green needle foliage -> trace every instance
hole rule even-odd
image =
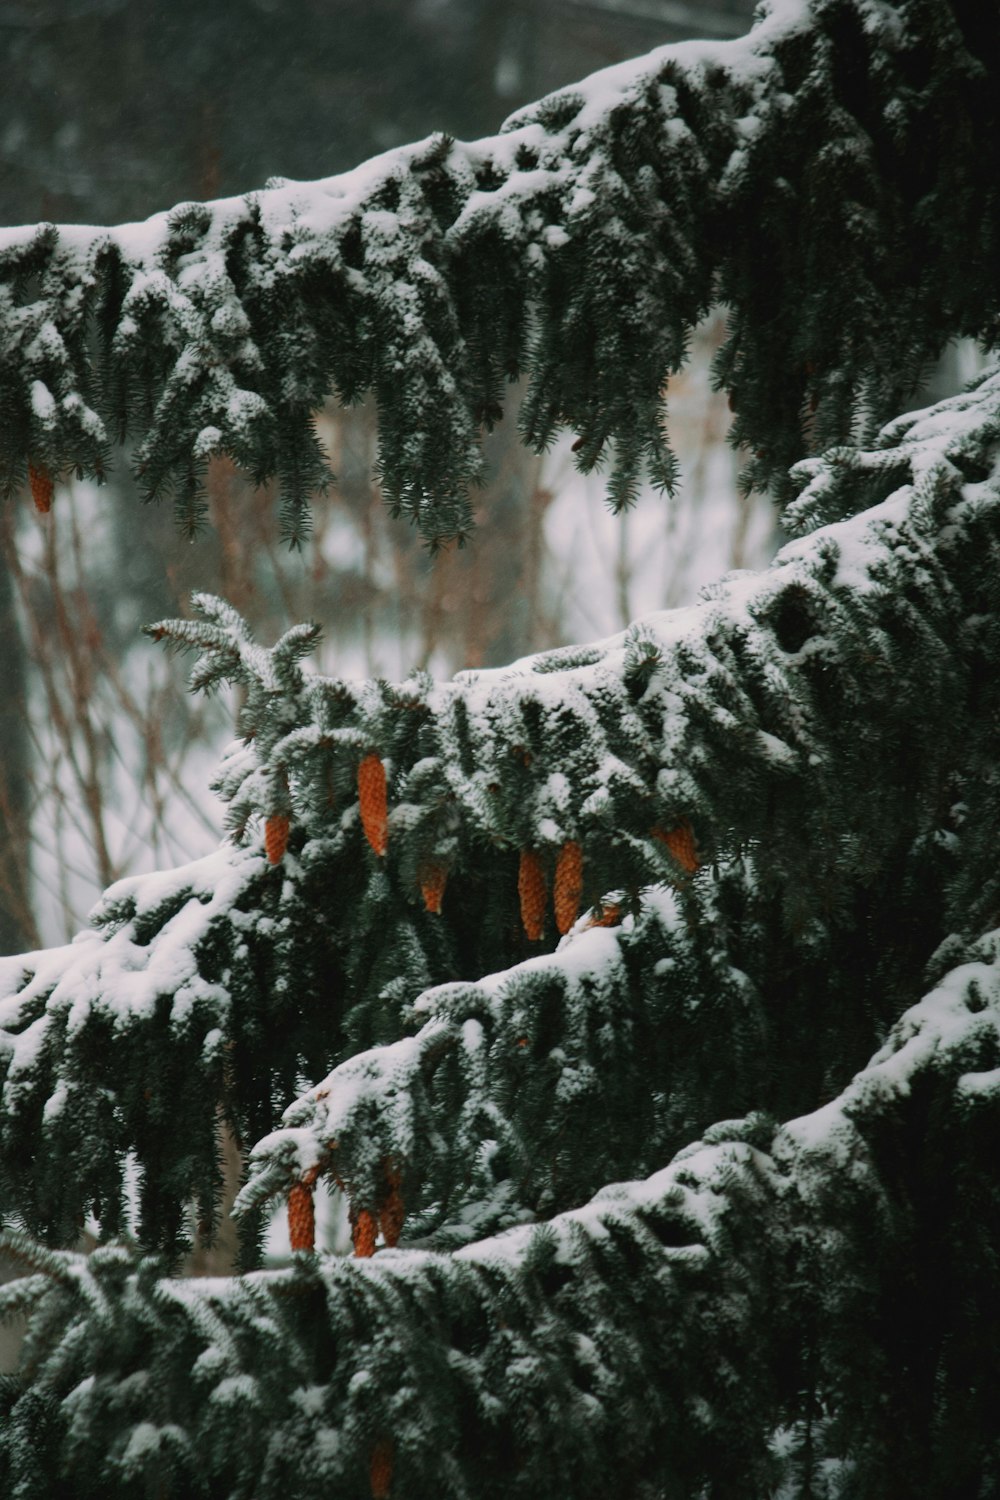
[[[872,433],[887,420],[949,338],[997,330],[997,30],[992,2],[922,0],[884,6],[850,0],[777,0],[745,40],[665,49],[552,96],[510,118],[498,136],[467,145],[439,136],[318,184],[278,183],[240,200],[182,205],[143,224],[104,230],[37,226],[0,235],[0,451],[7,488],[22,482],[27,464],[103,475],[111,442],[134,437],[136,472],[149,496],[173,495],[183,524],[197,526],[200,472],[211,453],[226,453],[257,478],[279,478],[287,536],[298,541],[308,528],[307,495],[330,478],[311,420],[332,386],[346,402],[373,390],[380,413],[380,470],[386,497],[433,541],[469,531],[468,487],[480,476],[479,430],[495,421],[505,380],[531,376],[522,416],[525,439],[542,448],[565,423],[578,431],[581,468],[608,458],[611,503],[628,505],[644,466],[658,485],[674,483],[661,394],[667,377],[681,366],[692,330],[715,300],[728,304],[732,322],[716,371],[737,412],[735,436],[753,451],[749,477],[788,496],[786,470],[804,451],[846,441],[860,418]]]
[[[0,1387],[0,1483],[11,1496],[219,1500],[621,1497],[649,1500],[982,1500],[1000,1491],[1000,1265],[1000,870],[1000,672],[1000,365],[932,408],[899,414],[924,365],[958,334],[997,347],[1000,16],[972,0],[784,0],[764,7],[747,39],[667,48],[523,110],[493,139],[466,145],[437,137],[320,184],[277,184],[248,200],[185,206],[142,227],[9,230],[0,240],[0,421],[9,483],[71,467],[100,475],[110,439],[130,436],[150,494],[173,491],[185,525],[197,522],[200,470],[218,452],[281,484],[289,537],[303,535],[307,497],[328,479],[310,421],[332,386],[345,401],[375,388],[385,492],[434,541],[466,532],[480,449],[505,380],[528,372],[523,435],[539,447],[569,423],[584,469],[608,459],[610,502],[627,504],[642,473],[672,484],[661,394],[697,320],[720,297],[731,313],[717,372],[753,454],[747,482],[772,485],[793,539],[765,572],[727,577],[690,608],[651,615],[615,638],[436,683],[338,680],[308,669],[317,629],[299,625],[266,649],[225,601],[197,595],[194,619],[149,626],[153,638],[196,655],[192,686],[239,685],[241,721],[216,777],[231,840],[208,860],[112,886],[87,932],[67,947],[0,961],[0,1245],[27,1273],[0,1292],[0,1309],[29,1318],[22,1367]],[[220,1121],[243,1148],[241,1275],[190,1281],[177,1275],[195,1217],[210,1236],[220,1212]],[[308,1224],[319,1179],[346,1199],[357,1256],[316,1252]],[[264,1215],[287,1204],[295,1251],[287,1268],[262,1266]],[[88,1213],[100,1220],[101,1244],[88,1258],[72,1249]]]

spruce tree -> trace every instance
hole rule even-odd
[[[766,572],[726,577],[697,604],[644,619],[619,636],[439,683],[336,680],[306,668],[317,630],[301,624],[267,648],[223,600],[200,596],[197,620],[151,625],[153,638],[196,653],[192,686],[240,685],[240,726],[216,776],[231,839],[208,860],[112,886],[74,944],[0,961],[0,1195],[5,1251],[29,1273],[0,1292],[4,1308],[30,1317],[22,1367],[0,1391],[0,1483],[18,1497],[621,1497],[643,1500],[988,1497],[1000,1492],[1000,1188],[1000,875],[996,727],[1000,719],[1000,366],[929,410],[904,410],[921,373],[954,336],[1000,343],[1000,18],[989,0],[765,0],[746,39],[669,47],[546,98],[471,145],[438,136],[321,183],[274,182],[249,198],[182,206],[139,227],[15,229],[0,237],[0,451],[7,487],[47,506],[59,472],[100,476],[126,439],[149,497],[173,496],[182,525],[198,529],[205,465],[218,453],[279,486],[287,538],[306,539],[310,496],[330,481],[311,415],[332,389],[345,402],[375,391],[385,496],[433,544],[468,534],[480,449],[506,381],[528,375],[521,434],[538,448],[568,425],[581,469],[607,464],[609,502],[627,506],[643,473],[673,485],[663,390],[710,304],[726,303],[730,328],[715,371],[750,456],[745,483],[771,487],[793,537]],[[177,1275],[195,1210],[207,1233],[218,1216],[220,1118],[244,1147],[240,1275],[191,1281]],[[313,1196],[322,1177],[349,1203],[354,1256],[316,1252]],[[285,1269],[261,1267],[261,1229],[273,1204],[286,1204],[294,1253]],[[88,1212],[103,1238],[89,1257],[72,1249]],[[129,1164],[138,1180],[135,1233],[125,1234]]]

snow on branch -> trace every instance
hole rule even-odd
[[[174,870],[124,879],[107,890],[91,918],[95,926],[64,947],[0,960],[0,1215],[53,1244],[74,1243],[87,1214],[96,1214],[106,1234],[134,1232],[142,1245],[176,1255],[191,1240],[191,1205],[206,1236],[217,1221],[222,1121],[241,1139],[253,1139],[276,1123],[275,1101],[292,1096],[304,1068],[321,1073],[343,1052],[343,1006],[336,958],[321,943],[303,941],[311,902],[328,877],[324,869],[270,867],[260,851],[222,847],[216,854]],[[271,1038],[265,1063],[254,1049],[253,1037],[263,1029]]]
[[[995,541],[1000,491],[993,453],[1000,428],[1000,373],[993,372],[974,390],[896,422],[874,450],[843,450],[802,468],[801,523],[872,477],[891,493],[860,516],[828,525],[785,548],[769,571],[724,582],[703,605],[646,621],[636,636],[647,648],[637,694],[628,694],[628,640],[552,653],[434,690],[420,740],[405,747],[433,810],[443,781],[452,791],[448,844],[435,850],[461,880],[485,837],[538,848],[583,847],[594,909],[554,956],[532,959],[482,981],[434,989],[415,1002],[413,1019],[429,1018],[417,1034],[349,1059],[287,1110],[283,1126],[256,1145],[241,1202],[245,1209],[327,1171],[366,1212],[378,1214],[388,1163],[402,1178],[417,1228],[457,1239],[480,1224],[542,1213],[698,1120],[690,1101],[701,1091],[703,1104],[767,1092],[752,1063],[770,1016],[766,982],[740,973],[722,936],[713,957],[711,933],[725,931],[711,883],[685,868],[654,831],[693,819],[701,858],[751,863],[742,879],[749,888],[777,892],[798,927],[829,922],[830,907],[926,843],[944,840],[942,800],[977,794],[957,772],[964,759],[992,753],[979,678],[990,644],[980,631],[995,587]],[[704,987],[724,1006],[735,1077],[718,1062],[713,1079],[687,1078],[676,1019]],[[626,1069],[612,1053],[640,1050],[666,1101],[634,1112],[635,1138],[628,1140],[614,1109]],[[398,802],[389,815],[389,857],[412,863],[406,840],[427,830],[407,796],[401,744],[390,751]],[[658,874],[678,886],[676,896],[643,891],[635,919],[604,893],[613,885]],[[882,748],[893,733],[887,690],[898,707],[907,756],[879,767]],[[969,877],[956,897],[954,919],[971,931],[990,894],[968,903]],[[599,801],[591,786],[602,758],[630,774]],[[977,848],[975,825],[963,841],[970,868],[989,867],[990,848]],[[297,805],[310,825],[305,791]],[[913,712],[929,698],[935,712]]]
[[[222,849],[217,854],[170,872],[123,880],[106,892],[98,912],[104,929],[84,931],[68,946],[0,960],[0,1147],[4,1159],[0,1216],[12,1214],[56,1243],[73,1242],[85,1212],[95,1206],[111,1232],[127,1227],[123,1174],[126,1152],[136,1152],[141,1170],[152,1171],[186,1134],[188,1153],[196,1139],[204,1160],[186,1185],[207,1204],[207,1221],[213,1220],[215,1140],[226,1039],[232,1032],[232,975],[210,974],[206,954],[226,923],[239,927],[239,908],[260,876],[259,855]],[[144,1190],[140,1196],[149,1231],[159,1218],[162,1232],[164,1207]],[[178,1231],[181,1207],[169,1193],[167,1239]],[[178,1124],[168,1125],[173,1108],[181,1115]]]
[[[800,969],[811,943],[821,991],[839,909],[879,881],[919,880],[934,899],[925,919],[931,947],[950,929],[974,935],[1000,907],[990,805],[996,645],[991,628],[999,493],[996,469],[1000,374],[989,374],[973,391],[895,424],[871,450],[839,450],[804,470],[803,522],[847,509],[861,487],[871,508],[791,542],[767,572],[725,580],[700,606],[654,616],[614,640],[547,654],[452,682],[354,683],[310,675],[300,663],[313,635],[300,627],[267,652],[253,644],[237,615],[204,599],[207,621],[157,627],[176,644],[198,649],[200,682],[237,677],[245,689],[242,736],[225,758],[218,782],[246,850],[111,889],[99,914],[104,931],[53,953],[4,960],[0,1024],[5,1195],[35,1231],[58,1241],[95,1199],[107,1224],[121,1220],[126,1152],[171,1184],[142,1205],[150,1243],[176,1245],[188,1198],[201,1197],[212,1222],[219,1110],[248,1144],[274,1132],[283,1105],[343,1063],[358,1115],[311,1115],[308,1162],[285,1134],[251,1197],[285,1190],[295,1177],[343,1152],[343,1177],[360,1201],[377,1206],[389,1171],[405,1171],[419,1142],[426,1231],[546,1213],[593,1190],[602,1177],[643,1170],[643,1149],[673,1149],[707,1123],[696,1102],[717,1097],[665,1052],[662,1099],[594,1140],[592,1152],[531,1158],[531,1136],[544,1133],[547,1090],[560,1090],[559,1120],[610,1119],[632,1048],[671,1046],[683,1058],[684,997],[706,981],[725,1001],[736,1046],[726,1088],[756,1096],[754,1027],[770,1024],[760,940],[732,942],[712,891],[723,873],[747,901],[776,902],[773,921],[795,935]],[[459,977],[445,1028],[427,1051],[416,996]],[[827,1050],[833,1073],[870,1051],[871,998],[858,990],[867,1018],[852,1042]],[[550,960],[534,959],[576,920],[601,926]],[[525,1052],[545,1083],[511,1107]],[[277,1038],[263,1072],[246,1040],[260,1026]],[[679,929],[647,886],[670,885],[685,916]],[[588,978],[573,965],[599,948],[611,967]],[[621,1056],[601,1026],[601,1006],[620,1020]],[[504,999],[499,1012],[478,979],[497,972]],[[459,1130],[470,1146],[465,1167],[444,1143]],[[919,947],[904,959],[899,983],[926,960]],[[656,967],[666,952],[680,962],[673,980]],[[959,846],[963,876],[942,885]]]
[[[683,363],[691,331],[714,300],[728,304],[732,327],[716,371],[737,412],[734,436],[753,451],[749,479],[783,486],[785,469],[802,455],[848,439],[859,413],[884,422],[949,336],[995,334],[996,176],[982,159],[974,181],[961,168],[969,149],[997,157],[995,58],[957,5],[773,0],[745,39],[679,44],[608,70],[517,113],[496,136],[466,144],[440,136],[386,153],[352,172],[310,184],[282,182],[247,197],[180,206],[143,224],[104,229],[44,225],[0,233],[0,440],[8,488],[30,472],[39,495],[62,468],[104,474],[111,444],[132,435],[137,474],[150,495],[174,494],[182,521],[196,525],[202,473],[211,454],[227,454],[254,476],[280,479],[287,535],[296,541],[308,526],[307,498],[330,478],[311,418],[333,389],[347,402],[373,389],[380,413],[380,470],[387,499],[436,540],[469,530],[468,486],[481,478],[480,429],[497,419],[505,380],[532,375],[521,418],[527,440],[540,447],[564,424],[576,429],[582,468],[610,459],[609,498],[627,505],[644,470],[669,489],[675,474],[662,420],[665,381]]]
[[[794,513],[804,526],[867,502],[865,513],[834,521],[787,545],[764,573],[732,575],[696,606],[652,615],[610,640],[533,656],[498,670],[462,673],[450,684],[435,685],[423,675],[396,685],[297,675],[279,695],[262,679],[249,681],[243,744],[234,747],[218,778],[236,830],[271,813],[269,788],[280,784],[292,827],[308,840],[332,826],[361,833],[366,815],[357,780],[362,761],[376,756],[384,769],[386,842],[375,851],[417,899],[433,870],[448,911],[448,881],[474,874],[483,845],[520,864],[521,910],[529,934],[566,930],[577,913],[612,890],[691,878],[699,865],[768,842],[765,877],[807,915],[842,880],[872,871],[905,830],[913,837],[939,820],[944,783],[981,727],[973,710],[990,644],[983,630],[994,583],[1000,372],[993,371],[970,392],[895,422],[872,449],[839,449],[801,466]],[[214,627],[179,625],[185,644],[203,650],[203,680],[229,669]],[[893,786],[880,774],[887,742],[899,735],[908,745]],[[555,911],[545,919],[546,881],[554,885]],[[928,699],[937,705],[934,715],[915,712]]]
[[[11,1294],[17,1307],[30,1297],[50,1334],[33,1349],[35,1384],[23,1397],[11,1389],[0,1434],[0,1459],[22,1483],[71,1462],[78,1433],[103,1453],[107,1473],[138,1479],[166,1461],[179,1481],[198,1457],[198,1481],[236,1490],[254,1480],[271,1491],[286,1472],[304,1498],[360,1484],[377,1458],[410,1493],[462,1492],[471,1455],[497,1479],[496,1494],[552,1487],[581,1498],[668,1484],[685,1494],[727,1454],[759,1493],[772,1493],[804,1463],[850,1462],[854,1477],[878,1482],[886,1372],[864,1362],[888,1326],[905,1342],[932,1315],[941,1359],[891,1376],[960,1393],[971,1433],[982,1432],[993,1352],[976,1331],[975,1277],[990,1262],[996,1195],[990,1196],[1000,1078],[1000,934],[992,932],[973,947],[897,1025],[870,1064],[824,1108],[776,1128],[760,1117],[721,1122],[648,1179],[606,1186],[584,1207],[477,1242],[449,1255],[420,1250],[383,1251],[368,1261],[308,1255],[286,1270],[228,1280],[158,1281],[155,1263],[137,1265],[118,1247],[101,1248],[88,1258],[12,1246],[37,1275]],[[157,1349],[156,1385],[136,1376],[133,1349]],[[35,1431],[39,1399],[47,1401],[49,1443],[19,1442]],[[954,1180],[949,1149],[963,1140],[961,1180]],[[240,1415],[242,1441],[214,1441]],[[837,1420],[816,1418],[836,1392]],[[933,1297],[919,1278],[933,1267]]]
[[[741,1100],[750,1105],[764,1082],[756,1066],[768,1021],[750,977],[733,967],[711,890],[682,901],[672,891],[644,891],[639,912],[608,928],[583,921],[557,950],[473,983],[452,983],[428,990],[413,1005],[416,1033],[348,1058],[285,1111],[282,1125],[254,1147],[236,1212],[245,1212],[323,1174],[346,1191],[354,1213],[384,1214],[390,1173],[405,1219],[407,1240],[453,1248],[505,1224],[536,1220],[584,1200],[606,1181],[649,1168]],[[704,991],[711,989],[715,1020],[728,1031],[727,1055],[706,1070],[696,1043]],[[647,1087],[624,1108],[621,1096],[640,1061]]]

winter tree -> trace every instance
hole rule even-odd
[[[766,572],[725,577],[700,603],[641,620],[618,637],[438,683],[335,680],[304,666],[317,632],[304,624],[265,647],[226,602],[201,596],[198,620],[152,625],[153,638],[196,653],[192,686],[239,685],[241,722],[216,776],[232,838],[205,861],[112,885],[76,942],[0,962],[0,1176],[6,1252],[28,1273],[2,1291],[6,1311],[29,1316],[23,1365],[2,1387],[0,1468],[5,1494],[41,1497],[666,1497],[988,1497],[1000,1490],[996,1140],[1000,1094],[1000,791],[995,740],[1000,714],[1000,368],[926,411],[904,411],[924,369],[955,336],[1000,341],[1000,28],[995,4],[974,0],[767,0],[746,39],[672,46],[543,99],[472,145],[437,136],[320,183],[287,182],[115,229],[15,228],[0,239],[0,449],[8,489],[48,506],[56,473],[101,475],[126,439],[143,486],[196,528],[206,467],[217,454],[280,486],[287,539],[307,538],[310,495],[330,480],[311,417],[332,388],[344,403],[375,391],[384,493],[433,545],[467,534],[481,445],[507,382],[528,375],[520,432],[536,448],[569,426],[582,470],[606,464],[609,503],[627,507],[642,474],[673,484],[663,391],[709,306],[724,303],[730,324],[715,370],[750,456],[745,484],[772,489],[793,537]],[[240,1275],[192,1280],[176,1274],[193,1235],[215,1230],[225,1129],[243,1149]],[[313,1206],[321,1182],[347,1203],[354,1256],[316,1250]],[[261,1232],[274,1205],[287,1205],[291,1264],[261,1266]],[[89,1257],[72,1249],[89,1214],[102,1239]]]

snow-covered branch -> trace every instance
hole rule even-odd
[[[194,515],[201,473],[210,454],[225,452],[254,475],[280,478],[290,537],[307,527],[306,497],[330,477],[310,417],[334,388],[346,402],[373,388],[380,412],[380,468],[387,496],[435,539],[467,531],[469,486],[480,475],[479,429],[497,419],[503,382],[525,371],[533,377],[522,415],[527,440],[543,446],[561,424],[576,429],[584,469],[610,455],[609,497],[627,504],[644,469],[669,488],[675,471],[663,428],[665,380],[682,364],[692,329],[715,299],[730,307],[731,331],[717,368],[738,412],[735,436],[750,445],[754,482],[779,481],[802,453],[847,440],[859,412],[884,422],[949,336],[993,336],[997,209],[986,168],[972,180],[960,168],[971,141],[979,153],[996,151],[996,55],[960,7],[772,0],[746,39],[676,45],[608,70],[517,113],[496,136],[466,145],[441,136],[387,153],[350,173],[310,184],[280,183],[244,198],[182,205],[143,224],[107,229],[43,226],[0,233],[0,436],[8,485],[23,481],[29,464],[40,494],[60,468],[104,473],[111,443],[132,434],[137,472],[150,494],[175,493],[182,518]],[[95,327],[103,353],[91,359]]]
[[[558,884],[560,851],[582,849],[582,904],[597,903],[610,890],[688,876],[698,863],[739,853],[768,838],[767,880],[788,890],[805,915],[832,892],[827,881],[872,872],[904,831],[911,838],[938,825],[956,788],[948,780],[977,729],[972,695],[981,695],[999,497],[995,449],[1000,413],[1000,374],[993,371],[969,392],[894,422],[871,449],[839,449],[801,466],[795,513],[804,526],[869,501],[865,513],[827,524],[783,548],[768,571],[725,579],[697,606],[652,615],[610,640],[544,653],[493,671],[465,673],[441,686],[420,675],[398,686],[298,676],[283,697],[262,680],[249,681],[246,721],[254,742],[235,747],[219,779],[239,827],[273,810],[259,794],[277,780],[287,787],[292,826],[308,839],[330,827],[331,807],[341,809],[341,828],[361,828],[356,775],[362,755],[376,753],[387,769],[388,866],[398,869],[416,897],[428,868],[465,876],[477,869],[480,849],[534,852]],[[156,631],[202,653],[202,678],[211,681],[213,649],[223,672],[228,658],[213,627],[166,621]],[[896,734],[907,744],[892,787],[871,774]],[[930,696],[939,711],[922,721],[913,704]]]
[[[79,1442],[102,1443],[107,1476],[138,1478],[164,1465],[178,1484],[197,1463],[197,1484],[235,1488],[292,1477],[305,1500],[339,1486],[360,1494],[376,1460],[411,1494],[465,1493],[466,1455],[475,1451],[480,1496],[537,1492],[553,1473],[581,1500],[616,1490],[649,1495],[668,1484],[689,1495],[725,1452],[752,1493],[776,1493],[791,1474],[849,1460],[857,1483],[876,1485],[887,1442],[899,1475],[920,1481],[926,1441],[897,1418],[944,1388],[955,1397],[951,1426],[976,1438],[994,1375],[992,1345],[976,1331],[976,1279],[989,1264],[996,1235],[993,1146],[1000,1089],[1000,934],[993,932],[901,1019],[869,1066],[820,1110],[776,1128],[760,1117],[722,1122],[650,1178],[606,1187],[588,1204],[541,1225],[520,1227],[447,1255],[420,1250],[383,1251],[368,1261],[309,1256],[285,1271],[256,1273],[238,1280],[156,1281],[156,1263],[138,1265],[116,1246],[82,1257],[35,1252],[36,1277],[0,1297],[14,1309],[33,1299],[40,1336],[29,1350],[36,1382],[22,1398],[12,1389],[0,1435],[0,1466],[27,1486],[71,1464]],[[904,1362],[890,1371],[857,1365],[875,1326],[915,1350],[933,1334],[936,1360]],[[156,1349],[156,1379],[137,1376],[129,1349]],[[568,1452],[560,1436],[584,1410],[588,1419]],[[46,1444],[21,1440],[36,1432],[40,1401],[49,1424]],[[963,1140],[961,1177],[951,1171],[948,1142]],[[32,1247],[18,1239],[12,1248],[32,1264]]]
[[[732,578],[696,607],[653,617],[618,639],[434,686],[427,678],[397,685],[312,678],[298,662],[311,637],[299,629],[268,653],[252,645],[237,618],[208,604],[209,623],[163,624],[162,633],[201,652],[201,680],[237,676],[246,689],[245,739],[228,755],[219,782],[252,846],[183,870],[114,887],[103,904],[104,934],[47,955],[5,961],[0,1063],[5,1077],[4,1150],[12,1199],[38,1230],[57,1236],[96,1196],[106,1220],[120,1211],[125,1152],[136,1153],[145,1175],[168,1165],[172,1188],[143,1207],[152,1241],[175,1244],[186,1196],[211,1200],[220,1107],[248,1144],[274,1131],[282,1106],[337,1064],[351,1080],[352,1114],[308,1113],[309,1161],[283,1135],[250,1197],[282,1191],[313,1166],[328,1165],[363,1203],[376,1199],[385,1161],[419,1173],[409,1200],[428,1228],[548,1213],[692,1138],[730,1094],[748,1108],[770,1096],[758,1034],[769,1034],[771,1072],[785,1029],[814,1031],[817,1069],[803,1074],[799,1107],[871,1050],[873,1029],[897,1016],[932,949],[950,930],[981,931],[1000,904],[990,810],[996,682],[990,664],[998,502],[995,460],[1000,374],[969,393],[898,423],[873,450],[841,450],[809,468],[799,512],[816,517],[859,485],[876,501],[865,514],[826,525],[786,547],[769,571]],[[683,1020],[701,992],[726,1001],[734,1064],[709,1083],[699,1049],[687,1053]],[[643,1050],[659,1060],[649,1115],[620,1110],[621,1088]],[[848,988],[832,958],[860,910],[871,949]],[[578,917],[608,924],[547,959],[528,959]],[[419,994],[456,979],[429,1004],[445,1028],[425,1052]],[[264,1073],[246,1039],[262,1027],[282,1034]],[[920,922],[900,929],[892,892],[919,890]],[[165,1035],[178,1050],[169,1081],[155,1050]],[[602,977],[582,959],[599,948],[610,965]],[[588,1153],[562,1150],[582,1133],[595,1135]],[[676,888],[676,901],[641,891],[663,881]],[[777,1001],[768,984],[793,966]],[[552,1137],[549,1155],[533,1154],[532,1141]],[[817,1006],[838,1023],[808,1021]],[[165,1129],[176,1108],[185,1127]]]

